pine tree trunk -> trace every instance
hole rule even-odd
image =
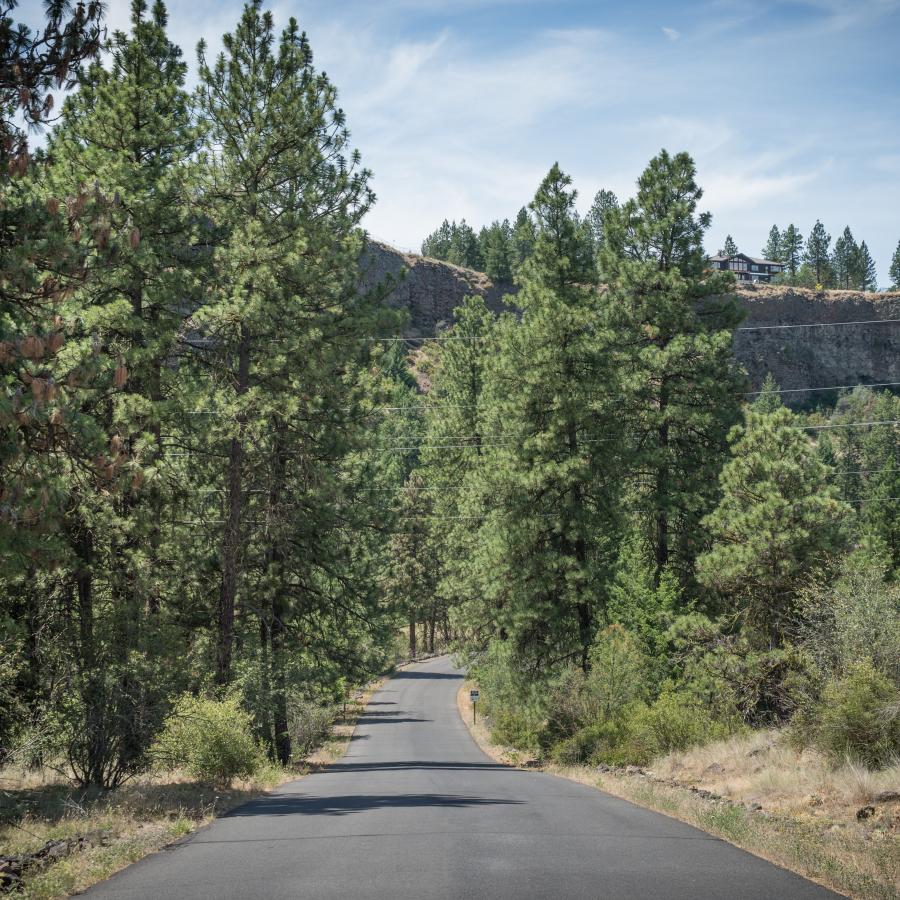
[[[274,748],[276,757],[282,765],[288,765],[291,757],[291,741],[288,729],[287,704],[287,688],[285,650],[286,622],[284,572],[280,530],[278,524],[285,479],[286,462],[285,451],[285,425],[277,422],[274,428],[273,473],[269,496],[269,534],[270,546],[267,553],[267,567],[271,577],[266,580],[274,586],[271,602],[271,631],[272,699],[274,727]]]
[[[93,535],[84,523],[79,523],[80,531],[75,547],[78,558],[78,567],[76,573],[76,582],[78,597],[79,629],[79,655],[80,669],[83,676],[92,673],[95,667],[93,596],[93,575],[92,571],[93,555]]]
[[[410,659],[415,659],[417,654],[416,629],[416,621],[414,612],[410,612],[409,617],[409,653]]]
[[[664,464],[660,469],[657,478],[656,502],[657,506],[654,525],[655,539],[655,565],[653,581],[655,588],[659,588],[663,574],[669,562],[669,527],[668,516],[666,507],[668,498],[668,467]],[[668,447],[668,426],[663,425],[659,430],[659,445],[662,450]]]
[[[259,711],[258,722],[263,741],[269,749],[270,756],[274,757],[275,739],[273,729],[271,711],[272,704],[271,693],[270,625],[265,616],[262,612],[259,617],[260,645],[260,653],[259,668],[260,678]]]
[[[594,636],[593,632],[594,628],[593,613],[589,603],[582,594],[578,599],[576,605],[581,653],[581,668],[586,673],[589,668],[589,652]],[[576,539],[571,549],[581,572],[587,572],[587,544],[583,532],[583,526],[579,524]],[[576,482],[572,488],[574,517],[580,524],[584,522],[584,496],[582,484]],[[566,423],[567,442],[570,459],[576,458],[579,451],[577,431],[577,423],[569,417]],[[575,374],[571,357],[567,357],[565,373],[567,383],[573,381]]]
[[[291,741],[288,729],[287,706],[287,691],[285,657],[285,609],[281,591],[274,596],[272,605],[273,617],[271,633],[273,673],[273,710],[276,757],[282,765],[287,765],[291,758]]]
[[[224,685],[230,683],[234,634],[234,614],[237,589],[243,497],[244,425],[246,416],[238,416],[239,434],[230,441],[227,475],[227,515],[223,537],[222,552],[222,571],[218,607],[217,684]],[[236,392],[238,396],[245,394],[249,387],[250,337],[246,324],[242,324],[238,352],[238,368]]]
[[[148,501],[151,512],[150,521],[149,550],[150,564],[154,573],[152,587],[147,600],[148,611],[152,615],[159,614],[161,607],[161,600],[159,586],[164,575],[159,570],[160,565],[159,561],[162,542],[163,498],[157,478],[150,486]],[[162,360],[157,356],[152,360],[148,387],[154,416],[150,430],[153,436],[154,448],[151,458],[152,465],[157,464],[162,451],[162,429],[159,414],[162,404]],[[159,326],[159,315],[155,308],[151,318],[151,327],[155,332]]]
[[[657,430],[657,443],[661,458],[661,463],[657,473],[656,484],[656,506],[654,522],[654,543],[655,561],[653,583],[655,588],[659,588],[663,574],[669,562],[669,523],[668,519],[669,467],[668,459],[669,443],[669,426],[665,419],[668,407],[668,390],[664,378],[660,388],[659,403],[659,411],[662,423]]]

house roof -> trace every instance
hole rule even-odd
[[[738,258],[742,258],[750,262],[760,265],[775,265],[780,266],[784,264],[782,262],[752,257],[746,254],[740,252],[732,256],[725,256],[719,254],[707,257],[709,261],[723,262]]]

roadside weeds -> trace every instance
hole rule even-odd
[[[54,900],[81,892],[131,864],[214,821],[219,816],[284,784],[327,767],[346,753],[357,722],[370,697],[386,679],[382,677],[355,692],[333,724],[328,739],[304,760],[284,769],[273,765],[254,779],[235,782],[227,789],[191,781],[183,772],[140,775],[113,791],[79,790],[61,778],[9,768],[0,771],[0,855],[31,854],[47,842],[91,835],[91,845],[58,859],[46,868],[25,874],[22,889],[2,895],[19,900]]]
[[[459,712],[479,747],[493,759],[519,768],[534,769],[573,780],[690,824],[780,866],[845,895],[863,900],[896,900],[900,895],[900,804],[892,801],[863,821],[805,817],[793,812],[765,810],[755,803],[747,804],[685,782],[659,777],[655,764],[648,769],[579,766],[565,767],[542,763],[532,756],[492,742],[489,724],[480,714],[474,727],[468,693],[473,684],[466,680],[457,695]]]

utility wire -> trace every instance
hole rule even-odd
[[[900,382],[893,382],[871,383],[864,382],[855,384],[766,390],[743,392],[740,396],[759,396],[765,394],[783,394],[847,390],[851,390],[861,387],[871,388],[892,387],[900,387]],[[362,412],[362,417],[366,418],[384,412],[421,412],[433,409],[470,409],[477,408],[477,404],[461,404],[433,401],[413,406],[384,406],[376,407],[367,412]],[[181,411],[179,415],[223,415],[223,410],[195,410],[193,411]],[[616,398],[616,402],[624,402],[627,398]],[[354,412],[356,411],[345,407],[344,412]]]
[[[832,322],[799,323],[755,326],[740,326],[733,330],[739,332],[833,327],[862,326],[890,324],[900,324],[900,319],[877,319],[875,320],[859,320]],[[479,341],[487,339],[488,335],[439,335],[418,337],[390,336],[364,338],[367,342],[398,343],[423,342],[466,341]]]
[[[738,327],[735,331],[755,331],[778,330],[805,328],[860,326],[882,324],[900,324],[900,319],[881,319],[879,320],[868,320],[833,322],[803,323],[762,326],[748,326]]]

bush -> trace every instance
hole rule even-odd
[[[68,770],[73,781],[81,787],[94,786],[111,789],[146,769],[149,761],[147,751],[162,723],[163,712],[166,707],[159,683],[152,678],[153,670],[133,653],[125,665],[120,661],[106,660],[94,670],[74,679],[52,695],[35,729],[40,738],[34,749],[37,755]]]
[[[831,681],[826,687],[814,721],[810,730],[814,744],[823,752],[839,763],[849,757],[873,768],[885,767],[900,756],[900,691],[867,660],[851,667],[845,678]]]
[[[614,624],[599,633],[590,651],[591,669],[586,676],[579,667],[568,668],[560,677],[551,692],[547,710],[547,721],[540,734],[540,744],[543,749],[552,748],[599,722],[607,722],[615,719],[645,694],[645,675],[647,662],[634,637],[620,626]]]
[[[545,699],[545,686],[530,673],[522,670],[517,663],[512,649],[504,642],[497,642],[470,667],[470,676],[478,683],[482,693],[479,711],[491,720],[493,740],[524,750],[532,750],[538,746],[538,734],[544,718]]]
[[[620,761],[616,754],[617,748],[621,747],[628,737],[627,717],[621,717],[615,720],[599,721],[582,728],[573,735],[557,743],[550,751],[551,758],[560,765],[574,765],[587,762],[605,762],[618,765]]]
[[[234,778],[249,778],[259,773],[268,764],[261,746],[253,739],[251,716],[241,706],[236,697],[215,700],[184,695],[178,700],[172,713],[168,716],[151,752],[157,768],[184,768],[197,780],[228,786]]]
[[[553,746],[550,753],[552,759],[563,766],[587,762],[594,764],[625,765],[629,764],[646,765],[656,756],[723,738],[732,731],[732,723],[717,721],[693,696],[667,690],[651,705],[638,701],[621,710],[616,717],[591,723]]]
[[[527,711],[511,710],[491,712],[492,734],[492,741],[523,750],[533,750],[539,746],[539,733],[540,723]]]
[[[720,739],[728,735],[732,729],[725,723],[718,721],[694,698],[686,694],[667,690],[650,706],[639,711],[632,722],[630,743],[638,755],[646,761],[653,757],[675,751],[685,750],[693,746]]]
[[[900,584],[889,581],[886,562],[858,551],[845,558],[836,572],[818,573],[800,596],[797,638],[812,656],[821,672],[830,677],[841,677],[860,659],[870,659],[876,669],[900,685]]]
[[[299,698],[293,698],[289,705],[288,718],[288,729],[294,755],[300,758],[306,757],[324,741],[330,733],[334,717],[333,709],[310,700]]]
[[[644,696],[645,692],[647,661],[634,636],[618,625],[613,625],[598,633],[590,652],[591,669],[587,679],[587,689],[593,714],[608,720],[614,717],[622,710]]]

